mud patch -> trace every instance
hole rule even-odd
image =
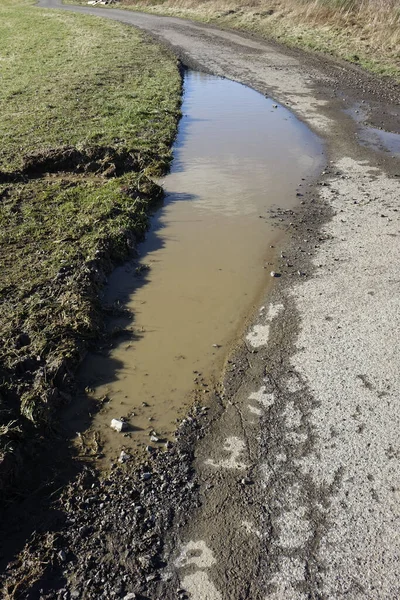
[[[345,111],[348,114],[359,124],[359,129],[356,135],[361,144],[372,149],[391,154],[394,157],[400,157],[400,131],[388,131],[382,128],[374,127],[368,124],[369,118],[368,112],[369,110],[365,104],[355,104],[352,108]],[[396,114],[392,116],[398,116]]]

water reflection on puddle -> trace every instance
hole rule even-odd
[[[118,341],[107,356],[91,355],[85,360],[80,373],[81,385],[91,387],[95,398],[108,395],[111,400],[102,411],[95,416],[93,426],[100,434],[108,460],[116,457],[123,446],[129,451],[149,443],[149,433],[154,430],[160,439],[168,439],[176,426],[176,421],[192,398],[194,387],[206,398],[208,387],[202,383],[217,378],[230,344],[270,280],[269,269],[262,268],[270,258],[270,246],[279,235],[265,217],[272,206],[293,207],[296,203],[296,189],[321,166],[322,148],[318,139],[287,110],[245,86],[209,75],[190,72],[186,75],[182,118],[174,150],[174,160],[171,172],[163,181],[167,196],[163,206],[152,219],[152,227],[140,250],[141,264],[151,267],[139,278],[136,273],[137,262],[115,269],[104,294],[106,303],[119,301],[134,313],[133,327],[135,339]],[[130,415],[133,410],[134,415],[130,419],[132,430],[128,437],[110,430],[111,418]],[[79,427],[80,417],[76,415],[75,429]]]

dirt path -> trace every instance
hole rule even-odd
[[[326,141],[327,166],[316,186],[301,190],[301,204],[294,214],[280,216],[290,239],[276,268],[281,274],[228,367],[223,392],[216,397],[205,432],[195,447],[195,474],[185,475],[192,483],[186,496],[185,512],[175,511],[173,526],[163,533],[163,569],[148,576],[145,582],[132,581],[111,591],[104,582],[93,593],[90,589],[98,574],[92,564],[79,571],[77,563],[64,570],[64,587],[45,598],[133,598],[140,588],[141,597],[169,599],[189,597],[193,600],[283,599],[290,600],[349,598],[393,599],[400,596],[398,575],[400,543],[399,390],[399,348],[400,314],[398,265],[400,257],[399,232],[399,156],[359,144],[357,121],[343,111],[361,102],[372,125],[391,129],[398,123],[399,88],[373,79],[354,68],[286,50],[249,37],[175,19],[114,10],[64,6],[65,9],[105,16],[141,27],[172,47],[186,64],[245,83],[287,105]],[[162,483],[156,506],[167,506],[171,495],[178,501],[177,492]],[[181,466],[191,459],[189,450],[175,457]],[[57,0],[43,0],[40,6],[59,7]]]

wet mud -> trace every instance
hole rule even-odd
[[[352,108],[345,111],[359,125],[355,135],[359,142],[366,147],[386,153],[393,158],[400,158],[400,126],[398,125],[393,127],[394,130],[386,130],[382,127],[374,126],[370,124],[370,113],[369,106],[364,103],[356,103]],[[397,117],[400,122],[399,114],[393,110],[389,112],[391,117],[395,119]]]

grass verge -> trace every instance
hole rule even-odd
[[[290,46],[321,52],[355,63],[376,74],[389,76],[400,82],[400,0],[248,0],[244,2],[236,0],[121,0],[117,3],[122,7],[169,15],[179,16],[254,33],[272,39],[277,40]],[[85,0],[79,0],[79,3],[86,4]]]
[[[113,265],[127,257],[147,228],[149,210],[163,192],[149,177],[166,171],[171,158],[170,150],[180,113],[181,79],[176,59],[167,51],[149,41],[133,28],[98,18],[38,9],[29,0],[2,0],[0,7],[0,59],[2,67],[2,86],[0,94],[0,269],[0,492],[5,493],[32,440],[39,440],[47,427],[51,426],[53,409],[63,400],[63,391],[89,343],[95,341],[102,327],[102,314],[98,299],[99,291]]]

